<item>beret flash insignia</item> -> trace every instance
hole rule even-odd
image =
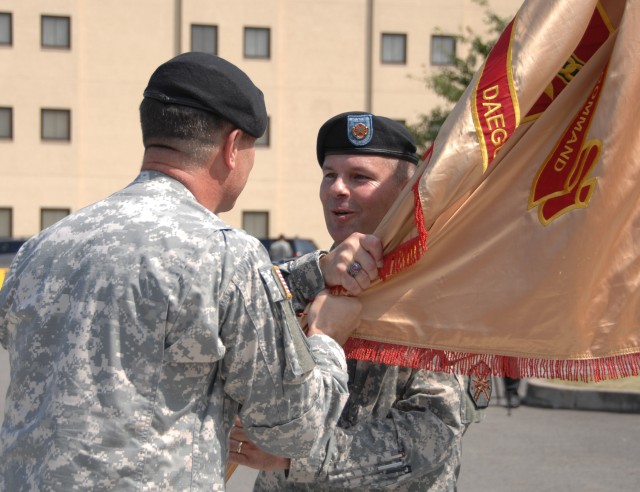
[[[371,142],[373,135],[372,115],[367,114],[365,115],[348,115],[347,128],[347,135],[350,142],[355,146],[364,146]]]

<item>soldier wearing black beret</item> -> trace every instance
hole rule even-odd
[[[166,490],[185,491],[224,490],[228,455],[244,453],[244,441],[226,441],[237,413],[247,432],[261,447],[286,456],[304,456],[322,440],[324,427],[334,427],[347,396],[344,352],[341,347],[359,318],[359,300],[320,294],[310,307],[308,340],[298,325],[285,285],[258,239],[228,225],[217,214],[232,208],[253,167],[255,141],[266,129],[266,113],[263,94],[240,69],[218,57],[201,53],[184,53],[161,65],[151,76],[139,109],[145,151],[140,173],[127,187],[62,219],[25,243],[16,257],[0,293],[0,341],[13,360],[4,425],[0,431],[0,458],[0,490]]]
[[[263,469],[255,483],[254,492],[351,490],[454,491],[460,464],[462,436],[470,422],[470,400],[466,398],[464,378],[453,375],[366,361],[348,360],[350,397],[336,429],[330,435],[325,445],[314,450],[309,457],[289,458],[269,456],[252,446],[238,463]],[[343,276],[352,276],[352,283],[341,283],[353,294],[358,294],[377,278],[377,270],[381,265],[377,252],[382,250],[380,243],[372,234],[417,169],[418,158],[413,138],[403,125],[391,119],[363,112],[348,112],[334,116],[322,125],[318,133],[316,151],[322,174],[319,193],[328,232],[334,241],[334,247],[317,261],[323,280],[315,289],[338,284]],[[299,291],[298,274],[289,277],[293,291]],[[302,268],[304,258],[293,261],[294,270]],[[309,297],[315,292],[309,288]]]
[[[264,134],[267,124],[267,114],[263,94],[253,83],[246,74],[234,65],[219,57],[203,53],[189,52],[178,56],[159,66],[152,75],[143,96],[167,104],[183,106],[199,109],[218,116],[232,123],[253,137],[258,138]]]

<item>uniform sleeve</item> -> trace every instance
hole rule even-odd
[[[0,286],[0,345],[6,349],[7,349],[9,341],[9,314],[11,305],[15,292],[17,281],[17,275],[16,270],[20,259],[26,249],[23,245],[14,258],[7,272],[3,282]]]
[[[259,267],[253,267],[254,261],[248,260],[237,272],[224,293],[224,318],[221,322],[221,334],[227,351],[222,366],[226,393],[241,404],[240,416],[246,431],[257,445],[274,454],[292,456],[305,456],[321,443],[327,434],[336,424],[348,395],[346,365],[343,349],[331,338],[323,336],[305,337],[298,323],[285,289],[274,274],[273,265],[266,261]]]
[[[8,342],[8,336],[9,324],[8,315],[10,303],[10,294],[13,290],[13,280],[10,275],[7,275],[5,281],[0,290],[0,345],[7,350]]]
[[[386,418],[380,419],[359,418],[356,425],[346,428],[337,428],[325,447],[314,455],[301,459],[292,459],[287,482],[320,482],[343,489],[375,490],[395,486],[407,481],[428,480],[427,476],[432,474],[435,480],[441,480],[443,476],[455,477],[455,469],[448,473],[440,473],[443,467],[458,465],[461,438],[467,425],[464,421],[464,399],[463,390],[455,376],[424,371],[416,371],[402,398],[394,405]]]
[[[318,292],[325,288],[325,284],[322,275],[319,264],[319,260],[322,255],[326,254],[326,251],[318,250],[282,264],[280,268],[286,281],[291,289],[293,306],[297,313],[302,312],[308,303],[316,296]]]

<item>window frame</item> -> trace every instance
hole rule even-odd
[[[245,26],[243,33],[243,54],[244,58],[251,59],[271,59],[271,28],[267,27]],[[267,33],[266,46],[266,54],[248,54],[247,51],[248,45],[247,41],[247,37],[248,33],[254,31],[265,32]]]
[[[56,108],[41,108],[41,141],[49,141],[70,142],[72,136],[71,132],[72,122],[71,120],[72,116],[70,109]],[[45,113],[54,113],[61,114],[65,113],[68,115],[67,122],[66,137],[57,137],[45,136]]]
[[[14,134],[14,128],[13,107],[4,106],[0,106],[0,110],[8,110],[9,117],[7,118],[9,119],[8,124],[9,130],[9,134],[5,136],[5,135],[0,134],[0,140],[13,140]]]
[[[390,65],[406,65],[408,57],[407,54],[408,38],[408,34],[404,33],[382,32],[380,40],[380,60],[381,64]],[[385,39],[393,39],[402,39],[403,43],[402,58],[401,60],[393,59],[385,59]]]
[[[268,238],[270,229],[270,212],[267,210],[242,210],[242,229],[252,236],[259,238]],[[255,218],[261,217],[260,225],[263,226],[264,234],[262,234],[249,224],[248,218],[252,216]]]
[[[7,17],[9,21],[8,28],[8,41],[4,42],[0,40],[0,46],[9,46],[7,47],[13,46],[13,17],[12,12],[6,12],[2,11],[1,13],[0,11],[0,16],[5,16]]]
[[[212,24],[208,24],[192,23],[190,26],[190,37],[191,35],[190,49],[193,53],[195,51],[199,52],[210,53],[208,54],[218,55],[219,33],[218,25]],[[214,33],[214,51],[203,51],[194,49],[194,28],[204,28],[213,29]]]
[[[46,49],[71,50],[71,16],[54,15],[42,14],[41,17],[41,47]],[[45,44],[45,20],[66,20],[66,28],[67,44]]]
[[[12,237],[13,235],[13,208],[11,207],[0,207],[0,216],[3,212],[8,214],[7,220],[8,230],[8,234],[4,235],[2,233],[2,229],[0,229],[0,237]],[[2,222],[2,220],[0,220],[0,225]]]
[[[41,231],[50,226],[61,220],[65,217],[69,216],[71,213],[71,209],[62,207],[40,207],[40,229]],[[64,216],[51,223],[44,227],[44,214],[47,212],[64,212],[65,214]]]
[[[430,56],[430,65],[433,66],[441,66],[441,67],[454,65],[456,58],[457,40],[456,36],[450,35],[436,34],[431,35]],[[435,40],[443,40],[451,41],[453,45],[452,48],[451,60],[446,62],[438,62],[434,60],[436,53],[435,49],[436,45]],[[443,52],[441,49],[437,54],[440,56],[443,56]]]

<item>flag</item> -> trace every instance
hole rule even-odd
[[[526,0],[443,125],[431,149],[425,154],[416,174],[375,232],[385,244],[385,265],[381,281],[362,294],[363,321],[345,347],[348,357],[447,372],[518,377],[542,377],[590,381],[637,375],[640,364],[640,131],[635,100],[640,92],[640,2],[620,0]]]

